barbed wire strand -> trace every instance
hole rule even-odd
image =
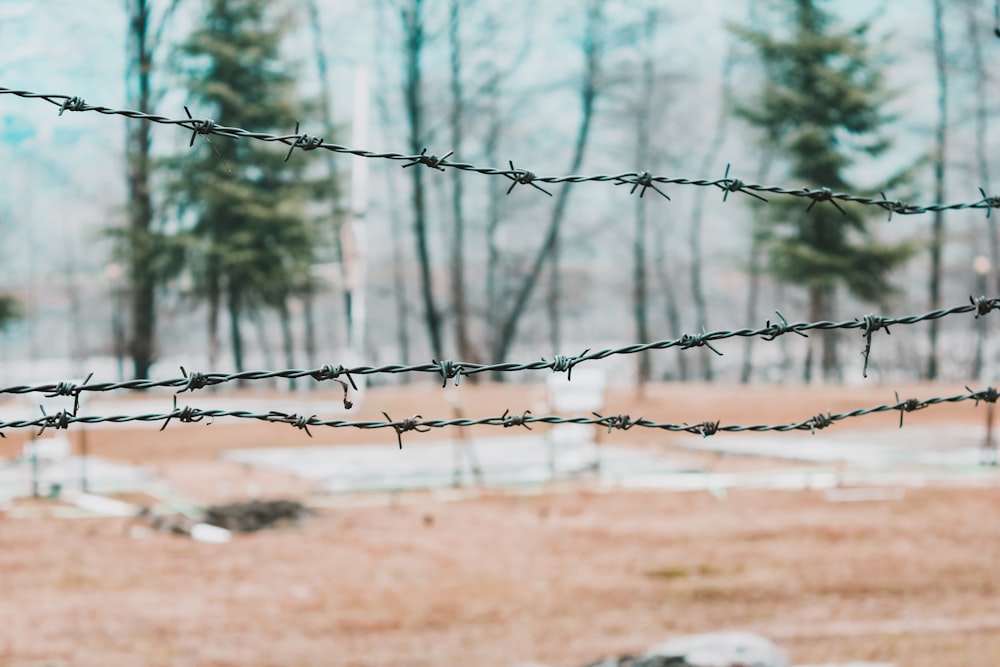
[[[75,414],[67,410],[54,414],[46,414],[43,407],[41,416],[31,419],[0,421],[0,437],[6,429],[37,428],[39,436],[47,429],[66,429],[75,424],[112,423],[116,424],[162,422],[161,431],[173,420],[184,423],[212,422],[217,418],[233,418],[285,424],[304,431],[311,437],[310,427],[370,429],[392,429],[396,433],[398,445],[402,448],[402,434],[410,432],[421,432],[450,427],[490,426],[506,428],[521,427],[529,429],[531,424],[579,424],[606,427],[609,433],[614,430],[627,430],[636,427],[674,432],[684,432],[707,437],[722,432],[782,432],[823,430],[837,422],[878,413],[900,411],[900,429],[904,414],[937,405],[970,401],[995,404],[1000,394],[993,386],[976,392],[966,387],[968,393],[924,399],[909,398],[892,403],[857,409],[843,413],[823,413],[798,421],[782,424],[722,424],[719,420],[696,423],[663,423],[623,414],[566,417],[554,415],[534,416],[528,410],[519,414],[506,411],[501,415],[478,418],[424,419],[419,415],[396,421],[384,412],[385,421],[377,420],[360,421],[339,419],[322,419],[315,415],[308,416],[277,411],[257,412],[243,410],[203,409],[177,406],[175,396],[173,409],[166,413],[103,416]]]
[[[730,193],[742,193],[767,202],[759,193],[779,194],[811,200],[807,210],[819,203],[828,202],[844,213],[838,202],[848,202],[881,208],[889,214],[912,215],[938,211],[984,209],[989,217],[992,209],[1000,208],[1000,195],[989,195],[980,187],[981,200],[950,204],[915,205],[899,200],[889,200],[883,192],[879,198],[833,191],[829,188],[792,188],[751,183],[729,176],[729,164],[722,179],[698,179],[653,175],[646,171],[625,172],[616,174],[540,176],[529,170],[514,167],[513,161],[509,161],[510,169],[495,168],[448,160],[452,152],[439,156],[424,149],[417,155],[395,152],[378,152],[326,142],[323,138],[299,132],[298,121],[293,133],[280,135],[221,125],[210,119],[184,118],[176,118],[130,110],[88,104],[80,97],[0,87],[0,93],[30,99],[39,99],[58,107],[60,116],[66,111],[77,112],[91,111],[106,115],[115,115],[159,124],[179,126],[192,132],[190,146],[198,135],[211,135],[281,143],[288,147],[287,161],[296,148],[306,152],[319,149],[366,158],[405,162],[402,167],[425,166],[437,171],[451,169],[508,179],[511,183],[508,194],[518,185],[528,185],[548,195],[552,195],[538,184],[595,183],[610,183],[616,185],[632,185],[630,195],[638,190],[641,198],[648,189],[653,189],[665,198],[670,199],[657,185],[713,187],[722,190],[724,202]]]
[[[49,398],[63,396],[79,399],[80,394],[160,388],[173,388],[182,393],[238,381],[256,381],[272,379],[300,379],[310,377],[319,382],[334,381],[343,387],[345,407],[349,407],[348,386],[357,391],[354,375],[422,373],[440,376],[444,387],[452,379],[457,386],[462,377],[483,373],[546,370],[567,373],[567,379],[572,380],[572,369],[581,363],[605,359],[613,356],[676,348],[682,351],[704,346],[719,355],[724,354],[711,343],[734,337],[757,337],[769,342],[789,333],[805,337],[809,331],[860,329],[865,341],[861,353],[864,358],[863,375],[867,375],[873,335],[881,329],[889,333],[889,326],[904,326],[960,314],[974,313],[978,318],[1000,308],[1000,298],[969,297],[969,303],[916,315],[893,317],[869,315],[862,318],[837,322],[825,321],[789,323],[780,311],[776,311],[778,322],[767,321],[764,327],[708,331],[697,334],[686,334],[676,338],[592,351],[588,349],[576,356],[557,355],[552,358],[520,363],[504,362],[489,364],[447,360],[412,365],[394,364],[375,366],[362,365],[351,367],[329,364],[313,369],[253,370],[232,373],[212,372],[188,372],[181,366],[181,376],[163,379],[142,379],[112,382],[90,382],[93,374],[81,383],[67,381],[29,385],[0,386],[0,394],[17,395],[43,393]]]

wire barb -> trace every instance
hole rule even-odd
[[[50,393],[46,393],[46,397],[51,398],[63,396],[70,396],[74,398],[73,410],[72,413],[76,415],[79,409],[80,394],[84,389],[87,384],[92,378],[94,374],[91,371],[80,385],[70,382],[60,382],[55,385]]]
[[[41,436],[47,428],[53,428],[57,430],[61,430],[68,429],[69,425],[73,420],[76,415],[65,410],[62,410],[55,414],[51,415],[47,414],[43,406],[39,406],[43,416],[38,425],[39,429],[35,436]]]
[[[766,321],[765,333],[762,334],[762,339],[768,342],[775,340],[778,337],[787,333],[794,333],[804,338],[808,338],[808,335],[797,329],[797,325],[789,325],[788,321],[780,311],[774,310],[780,321],[780,324],[772,324],[770,320]]]
[[[162,424],[159,431],[165,430],[171,420],[175,418],[182,423],[193,423],[202,421],[205,417],[197,410],[188,406],[178,409],[177,404],[176,393],[173,398],[173,411],[167,415]]]
[[[517,185],[529,185],[538,190],[551,197],[552,193],[535,183],[536,176],[533,172],[515,168],[513,161],[509,161],[510,171],[502,173],[505,177],[509,178],[512,182],[506,193],[508,196]]]
[[[573,367],[585,359],[590,350],[588,348],[578,356],[572,357],[560,355],[556,355],[553,360],[549,362],[543,358],[542,361],[550,367],[553,372],[563,372],[567,373],[567,380],[570,381]]]
[[[412,157],[410,162],[402,165],[403,169],[417,165],[424,165],[436,170],[445,171],[446,160],[454,153],[450,151],[443,156],[439,157],[434,154],[427,155],[427,150],[425,147],[419,155]]]
[[[296,121],[294,135],[294,141],[290,146],[286,155],[283,161],[287,162],[296,148],[300,148],[304,151],[311,151],[321,147],[324,142],[323,138],[310,135],[303,133],[299,134],[299,121]]]
[[[309,375],[318,381],[337,380],[341,375],[345,375],[353,390],[358,391],[357,386],[350,372],[342,365],[335,366],[327,364],[315,371],[310,372]]]
[[[439,370],[442,377],[442,388],[446,387],[448,380],[455,378],[455,386],[458,386],[464,371],[462,364],[449,360],[439,361],[433,359],[433,363],[439,366]]]
[[[823,187],[817,190],[805,189],[805,196],[813,200],[806,209],[808,213],[814,207],[816,203],[823,202],[829,202],[839,210],[842,214],[846,215],[845,211],[837,202],[831,189],[827,187]]]
[[[903,417],[906,412],[911,412],[928,407],[928,405],[915,398],[910,398],[900,402],[898,392],[895,392],[895,395],[897,403],[897,409],[900,411],[899,426],[901,430],[903,426]]]
[[[500,419],[504,428],[508,428],[522,426],[528,430],[532,430],[528,424],[528,420],[531,414],[531,410],[526,410],[519,414],[510,414],[510,410],[505,410]]]
[[[697,433],[701,435],[703,439],[716,434],[718,432],[720,425],[720,421],[706,421],[693,426],[687,429],[693,433]]]
[[[910,207],[907,203],[897,200],[893,201],[887,199],[884,192],[879,192],[883,200],[876,202],[876,205],[880,206],[888,211],[888,222],[891,222],[893,213],[905,214],[911,212]]]
[[[865,347],[862,353],[864,358],[863,377],[868,378],[867,374],[872,338],[872,334],[879,330],[884,328],[888,336],[891,333],[888,327],[889,320],[886,318],[870,314],[864,317],[862,334],[865,338]]]
[[[642,421],[642,416],[634,421],[626,414],[603,416],[595,412],[591,413],[597,418],[600,424],[607,426],[609,435],[613,429],[625,431],[637,425]],[[718,422],[716,422],[716,430],[718,426]]]
[[[184,105],[184,109],[190,122],[189,127],[193,131],[189,142],[189,148],[193,147],[195,141],[198,135],[209,135],[215,133],[217,125],[214,120],[206,119],[194,119],[188,107]]]
[[[710,334],[704,330],[699,334],[692,335],[690,334],[684,334],[681,338],[678,344],[684,350],[702,346],[706,347],[719,356],[723,356],[723,353],[711,345],[709,338]]]
[[[980,400],[990,404],[995,404],[1000,396],[1000,394],[994,387],[990,386],[985,390],[977,392],[973,392],[968,386],[964,387],[972,394],[972,397],[977,408]]]
[[[643,197],[647,189],[652,189],[669,201],[670,197],[656,186],[655,182],[655,178],[648,170],[643,172],[621,177],[615,185],[624,185],[631,184],[632,186],[629,192],[630,195],[634,194],[637,188],[641,188],[639,192],[640,199]]]
[[[65,111],[71,111],[75,112],[84,111],[88,108],[85,102],[82,98],[73,96],[75,97],[67,97],[60,107],[58,115],[62,116]]]
[[[729,178],[729,174],[731,165],[727,163],[723,179],[715,183],[723,190],[723,202],[726,202],[730,193],[738,192],[748,195],[766,203],[769,201],[767,199],[751,191],[745,189],[746,185],[742,180],[735,178]]]
[[[177,391],[178,394],[188,391],[195,391],[209,385],[209,381],[207,376],[198,372],[194,372],[189,375],[183,366],[179,368],[185,381],[183,388]]]
[[[975,306],[976,310],[975,319],[986,315],[998,307],[998,300],[996,299],[989,298],[983,295],[975,298],[970,295],[969,299],[971,304]]]
[[[400,422],[394,422],[387,413],[383,412],[389,424],[396,432],[399,449],[402,450],[402,442],[401,438],[403,433],[411,431],[422,432],[427,432],[431,428],[421,423],[422,416],[418,414],[410,418],[405,419]]]
[[[814,416],[809,420],[809,427],[812,434],[814,435],[816,429],[821,430],[831,426],[834,420],[831,414],[828,411],[825,415],[821,413]]]
[[[289,424],[297,429],[305,431],[307,435],[311,438],[313,437],[308,427],[312,421],[316,419],[316,414],[309,417],[302,416],[297,414],[289,414],[277,411],[272,411],[268,413],[269,421],[284,423]]]

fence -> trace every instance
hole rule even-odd
[[[520,363],[506,362],[486,364],[447,360],[411,365],[356,366],[326,365],[313,369],[258,370],[235,373],[191,372],[181,368],[181,377],[117,382],[68,382],[0,387],[0,394],[41,394],[74,398],[74,409],[23,420],[0,421],[0,437],[5,429],[65,429],[74,424],[162,422],[161,431],[172,421],[191,423],[223,417],[287,424],[310,433],[309,427],[393,429],[402,448],[402,434],[447,427],[488,426],[529,428],[531,424],[590,424],[622,431],[636,427],[697,434],[706,437],[721,432],[762,431],[786,432],[822,429],[840,421],[880,412],[899,411],[901,428],[904,414],[936,405],[969,401],[995,404],[1000,394],[992,387],[953,396],[902,400],[839,414],[825,413],[787,424],[723,424],[716,420],[692,424],[663,423],[625,414],[567,418],[556,415],[536,416],[529,411],[470,419],[425,419],[419,415],[396,421],[384,412],[385,421],[358,421],[330,419],[273,411],[262,413],[240,410],[203,409],[177,406],[175,395],[171,410],[159,413],[103,416],[79,414],[79,398],[83,393],[177,387],[177,394],[236,381],[311,378],[319,382],[335,381],[342,387],[344,408],[351,408],[349,385],[356,390],[353,375],[415,373],[437,375],[445,388],[451,379],[458,385],[462,377],[484,373],[548,370],[565,373],[571,382],[573,368],[581,363],[653,350],[707,348],[721,355],[713,343],[735,337],[772,341],[788,333],[807,336],[807,332],[840,329],[862,331],[865,377],[875,332],[891,327],[909,325],[972,312],[977,319],[1000,308],[1000,298],[969,297],[969,303],[916,315],[887,317],[871,314],[852,320],[789,323],[779,311],[776,324],[768,321],[763,328],[707,331],[649,343],[642,343]],[[989,195],[980,187],[981,198],[963,203],[916,205],[886,197],[876,198],[821,189],[790,188],[749,183],[730,176],[728,166],[722,179],[696,179],[654,175],[646,171],[593,175],[540,176],[509,163],[509,169],[478,166],[449,160],[451,152],[439,157],[424,150],[419,155],[364,150],[326,142],[321,138],[299,132],[298,123],[293,134],[279,135],[220,125],[209,119],[186,118],[177,119],[130,110],[91,105],[74,96],[41,93],[0,87],[0,94],[41,100],[58,107],[58,113],[88,111],[181,127],[191,132],[191,147],[199,135],[275,142],[288,146],[286,161],[297,148],[308,152],[319,149],[366,158],[403,162],[402,167],[425,166],[438,171],[454,170],[510,180],[509,195],[517,185],[526,185],[551,196],[541,184],[602,183],[631,186],[627,193],[642,196],[650,189],[669,201],[669,195],[657,186],[718,187],[725,202],[731,193],[742,193],[766,202],[761,193],[808,199],[807,212],[819,203],[828,203],[843,212],[840,202],[879,207],[891,215],[915,215],[938,211],[980,209],[989,214],[1000,207],[1000,195]]]

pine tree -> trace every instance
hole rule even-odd
[[[316,194],[304,174],[307,161],[293,155],[286,161],[287,152],[264,142],[215,136],[196,142],[197,153],[181,155],[171,161],[175,176],[170,188],[184,218],[195,220],[188,232],[187,262],[195,281],[196,296],[208,302],[210,358],[217,348],[219,312],[223,308],[228,312],[231,344],[235,369],[243,369],[243,342],[240,330],[241,320],[262,307],[275,308],[282,317],[284,335],[289,336],[287,299],[310,289],[309,272],[317,239],[316,226],[305,214],[305,203]],[[205,17],[183,45],[176,65],[185,82],[196,117],[211,117],[219,124],[289,134],[306,109],[296,101],[292,68],[280,59],[279,46],[291,27],[290,17],[280,14],[268,0],[209,0]]]
[[[786,0],[781,3],[791,34],[785,35],[736,27],[735,31],[756,49],[766,74],[762,89],[754,101],[738,107],[736,113],[763,131],[771,149],[788,161],[788,176],[799,185],[812,189],[827,187],[834,191],[867,192],[847,178],[846,171],[858,158],[879,156],[890,146],[880,132],[890,120],[884,108],[888,98],[881,76],[868,53],[866,24],[842,31],[834,27],[834,17],[822,8],[822,0]],[[893,292],[889,274],[913,254],[912,246],[880,244],[873,239],[868,223],[872,208],[817,201],[806,207],[800,199],[786,198],[771,200],[765,241],[769,255],[767,270],[778,280],[807,288],[811,321],[833,319],[836,290],[843,286],[862,301],[880,304]],[[822,372],[826,379],[840,376],[834,332],[822,332]],[[804,371],[805,382],[812,379],[813,347],[810,343]],[[878,184],[883,188],[897,183]]]
[[[0,331],[10,323],[20,318],[22,313],[20,302],[15,297],[8,295],[0,294]]]

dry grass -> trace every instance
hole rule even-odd
[[[912,488],[900,502],[830,503],[815,492],[736,492],[721,500],[704,493],[597,493],[582,487],[557,494],[533,496],[488,495],[456,503],[423,502],[419,493],[373,507],[329,507],[301,528],[239,537],[230,545],[210,546],[164,535],[134,540],[122,519],[0,519],[0,666],[52,664],[81,665],[509,665],[528,659],[569,666],[609,653],[634,651],[678,633],[737,627],[758,631],[777,640],[797,663],[837,659],[894,660],[911,667],[1000,664],[1000,514],[1000,488]],[[304,494],[305,484],[281,475],[251,472],[212,460],[224,447],[314,443],[289,427],[230,426],[220,421],[213,425],[179,425],[166,431],[94,430],[88,434],[92,452],[154,465],[188,494],[205,500],[239,496],[250,478],[267,493]],[[609,411],[680,421],[777,421],[891,400],[886,388],[816,392],[782,389],[743,392],[704,387],[657,387],[639,404],[629,395],[611,396]],[[359,414],[450,414],[440,391],[374,392]],[[521,387],[461,387],[467,415],[526,409],[542,398]],[[982,419],[971,405],[908,415],[908,422]],[[314,433],[319,444],[362,437],[384,442],[393,433]],[[860,427],[894,425],[898,414],[854,423]],[[951,392],[951,387],[908,391],[917,397]],[[669,442],[668,435],[656,434],[648,446]],[[617,436],[642,437],[633,430]]]

